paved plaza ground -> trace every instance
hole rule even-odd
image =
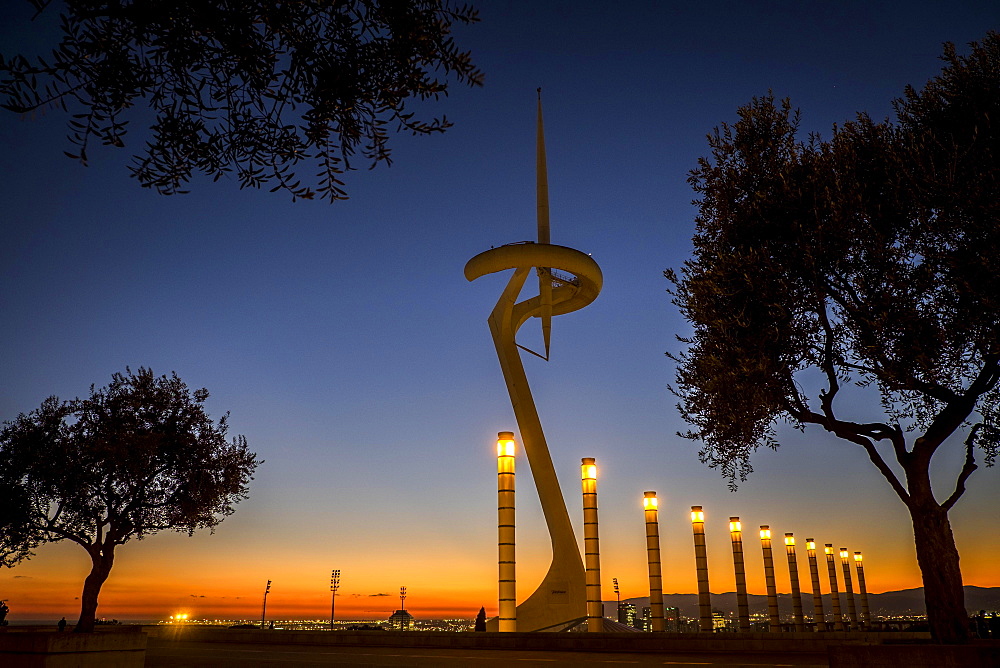
[[[224,668],[314,666],[354,666],[360,668],[372,667],[409,666],[452,668],[478,665],[485,668],[551,666],[571,666],[602,668],[637,666],[709,667],[714,666],[758,668],[779,667],[825,668],[829,665],[826,653],[763,653],[750,655],[734,653],[666,653],[662,654],[605,652],[537,651],[469,649],[304,646],[281,644],[199,642],[195,641],[170,641],[150,637],[145,662],[146,668]]]

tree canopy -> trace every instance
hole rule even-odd
[[[55,397],[47,398],[38,409],[5,423],[0,439],[0,563],[9,567],[24,559],[40,544],[68,539],[82,546],[92,558],[92,571],[85,584],[79,630],[92,629],[99,590],[112,568],[116,546],[164,530],[184,531],[190,535],[199,529],[213,529],[247,496],[249,483],[259,463],[243,437],[227,438],[227,416],[213,423],[202,407],[209,394],[204,388],[192,392],[177,375],[156,377],[151,370],[142,368],[113,376],[109,386],[91,390],[89,398],[61,401]]]
[[[451,38],[452,25],[477,22],[478,12],[468,5],[454,6],[447,0],[298,0],[294,2],[203,0],[62,0],[61,41],[48,57],[0,56],[0,96],[6,109],[20,113],[55,106],[71,114],[68,156],[87,164],[94,142],[124,148],[130,116],[148,118],[136,108],[146,105],[154,114],[144,148],[134,156],[129,170],[141,185],[165,194],[181,193],[196,172],[216,180],[233,173],[243,188],[269,186],[298,198],[346,199],[342,175],[362,161],[371,167],[390,162],[389,132],[405,131],[420,135],[442,132],[452,124],[444,117],[421,121],[408,106],[414,100],[436,99],[448,92],[448,78],[471,85],[482,85],[482,74]],[[29,0],[40,14],[53,0]]]
[[[751,471],[750,456],[759,446],[778,448],[774,426],[783,419],[800,428],[813,423],[862,448],[910,510],[928,598],[928,612],[939,638],[961,637],[964,614],[953,601],[932,602],[953,618],[945,624],[930,607],[938,585],[927,580],[933,557],[949,561],[916,526],[931,514],[955,551],[946,514],[964,492],[966,481],[976,468],[976,449],[991,466],[1000,446],[1000,230],[1000,132],[1000,35],[992,31],[965,56],[946,44],[943,71],[919,91],[909,86],[894,104],[897,119],[876,122],[864,114],[834,129],[831,139],[799,139],[799,117],[787,100],[778,103],[771,93],[739,109],[739,121],[716,129],[709,137],[712,155],[701,160],[688,179],[699,196],[693,256],[678,275],[668,270],[675,302],[695,330],[678,355],[675,387],[683,416],[694,427],[684,435],[702,442],[701,460],[720,469],[734,485]],[[949,436],[967,427],[965,465],[942,499],[933,496],[929,461]],[[879,396],[884,418],[873,422],[840,399],[846,387]],[[905,474],[901,480],[884,457],[894,457]],[[956,551],[953,566],[962,592]]]

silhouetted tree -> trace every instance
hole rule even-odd
[[[213,528],[234,511],[233,504],[247,497],[248,485],[259,462],[241,435],[227,441],[227,415],[213,423],[202,407],[209,394],[204,388],[192,392],[176,375],[156,377],[148,368],[114,375],[109,386],[91,391],[89,398],[63,401],[51,396],[38,409],[6,423],[0,435],[0,557],[8,567],[31,555],[30,551],[42,543],[70,540],[84,547],[93,565],[84,585],[76,631],[93,631],[99,591],[110,573],[118,545],[164,530],[184,531],[191,535],[199,528]]]
[[[918,92],[909,86],[895,103],[896,121],[876,123],[864,115],[835,129],[829,142],[814,136],[804,143],[797,140],[798,114],[769,95],[739,109],[739,120],[710,134],[711,158],[703,158],[689,180],[700,197],[693,258],[685,263],[680,279],[670,270],[674,300],[695,331],[677,357],[676,387],[682,413],[694,429],[683,435],[702,441],[701,460],[727,475],[733,487],[751,471],[750,454],[762,445],[776,449],[774,426],[780,418],[801,429],[812,423],[863,449],[909,510],[933,636],[944,642],[963,642],[968,629],[959,559],[948,516],[976,467],[977,447],[992,466],[1000,443],[1000,269],[1000,169],[1000,35],[992,32],[964,58],[946,44],[943,71]],[[964,466],[941,502],[932,491],[930,466],[940,447],[960,447],[959,430],[966,430]],[[845,407],[841,391],[854,386],[861,400]],[[882,418],[870,421],[879,404],[862,399],[880,397]],[[884,456],[894,457],[904,475],[899,478]]]
[[[477,632],[486,632],[486,626],[487,616],[484,605],[476,616],[474,631]]]
[[[406,103],[446,95],[449,77],[471,85],[481,85],[482,75],[451,38],[452,25],[477,22],[477,11],[468,5],[453,7],[448,0],[298,0],[294,2],[270,0],[62,0],[62,40],[48,57],[0,56],[0,94],[4,108],[20,113],[55,106],[72,113],[69,138],[74,147],[67,155],[86,164],[92,142],[124,147],[128,112],[138,105],[148,105],[154,116],[145,147],[129,168],[140,184],[166,194],[181,193],[195,171],[217,179],[234,172],[242,187],[270,185],[302,198],[344,199],[341,177],[352,165],[357,153],[367,164],[390,163],[389,132],[403,130],[419,135],[441,132],[452,125],[446,119],[418,120]],[[28,0],[40,14],[53,0]],[[318,182],[302,182],[296,172],[304,167]]]

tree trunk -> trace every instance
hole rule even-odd
[[[88,549],[92,560],[92,570],[86,579],[81,597],[81,612],[79,620],[75,627],[74,632],[93,632],[94,630],[100,590],[107,579],[113,566],[115,545],[111,544],[102,548],[99,544]]]
[[[959,554],[955,543],[947,513],[933,500],[920,500],[913,498],[909,508],[913,526],[917,558],[922,575],[927,616],[932,636],[937,642],[954,644],[967,642],[969,638],[967,612],[965,606],[963,584],[959,561]]]

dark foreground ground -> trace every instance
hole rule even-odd
[[[702,667],[706,666],[745,667],[828,667],[827,653],[685,653],[644,654],[612,652],[532,651],[513,650],[370,647],[301,646],[281,644],[203,642],[149,638],[145,663],[146,668],[188,667],[193,668],[224,668],[314,666],[353,666],[358,668],[400,666],[455,668],[480,665],[485,668],[551,666],[607,667],[648,666]]]

